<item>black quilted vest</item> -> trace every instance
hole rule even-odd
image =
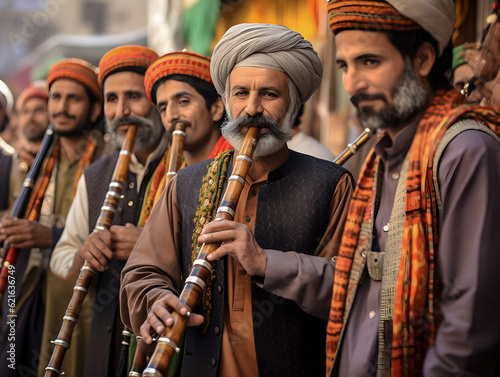
[[[254,236],[263,249],[290,250],[313,255],[328,225],[328,207],[340,176],[347,171],[333,163],[291,151],[288,160],[279,168],[268,173],[268,182],[259,189]],[[305,313],[292,301],[270,294],[252,282],[252,305],[257,361],[260,376],[323,376],[325,372],[325,354],[326,322]],[[212,317],[208,332],[204,335],[199,328],[188,328],[182,367],[182,376],[216,376],[220,357],[224,312],[225,272],[225,257],[216,263],[216,278],[213,285]],[[188,275],[187,267],[191,257],[191,238],[194,226],[193,220],[198,203],[199,190],[210,160],[183,169],[178,173],[177,182],[178,201],[182,217],[183,241],[183,272],[184,280]]]
[[[121,332],[124,327],[115,324],[119,315],[118,308],[118,303],[120,284],[120,275],[126,261],[113,260],[108,270],[97,274],[97,284],[96,299],[94,305],[94,317],[89,336],[89,341],[84,372],[84,377],[89,377],[115,375],[114,365],[109,365],[110,361],[115,365],[117,355],[120,349],[116,342],[121,340]],[[87,186],[89,209],[89,230],[94,229],[110,183],[118,156],[120,151],[116,151],[107,157],[94,162],[84,172]],[[117,210],[112,223],[114,225],[124,225],[128,222],[136,225],[138,221],[148,183],[162,156],[149,165],[138,194],[136,177],[135,173],[128,172]]]

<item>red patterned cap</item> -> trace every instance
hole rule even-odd
[[[408,17],[401,14],[391,5],[385,1],[355,0],[330,0],[327,5],[327,9],[330,27],[334,33],[349,29],[355,29],[369,31],[378,31],[382,30],[391,31],[397,31],[416,30],[422,28]]]
[[[46,81],[36,81],[32,83],[21,92],[17,99],[16,106],[17,111],[20,112],[22,111],[24,105],[28,99],[35,98],[40,98],[48,101],[49,94]]]
[[[203,80],[212,85],[213,84],[210,74],[210,58],[195,53],[189,52],[183,50],[170,53],[163,55],[148,68],[146,72],[144,82],[148,99],[155,104],[156,93],[152,93],[153,87],[156,82],[161,79],[168,76],[178,74],[190,76]]]
[[[96,67],[84,60],[75,58],[67,58],[60,61],[52,66],[48,73],[47,82],[49,90],[54,82],[58,79],[64,78],[73,79],[86,87],[90,92],[94,94],[97,99],[102,102],[102,91],[97,81]]]
[[[144,74],[149,66],[158,59],[157,53],[151,49],[140,45],[128,45],[115,48],[107,52],[101,59],[99,63],[98,81],[102,88],[102,86],[105,80],[110,74],[123,71],[131,71]]]

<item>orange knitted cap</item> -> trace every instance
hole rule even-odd
[[[48,101],[49,94],[46,82],[44,81],[37,81],[32,83],[21,92],[17,99],[16,106],[17,112],[21,112],[23,108],[26,101],[32,98],[40,98]]]
[[[81,59],[73,58],[67,58],[60,61],[52,66],[48,73],[47,80],[49,91],[52,85],[57,79],[66,78],[72,79],[78,82],[84,86],[102,103],[102,91],[97,81],[96,67],[89,63]]]
[[[156,93],[152,93],[154,84],[164,77],[177,74],[191,76],[205,81],[212,85],[213,83],[210,74],[210,58],[195,53],[184,51],[176,51],[162,56],[147,69],[144,81],[147,95],[151,102],[155,105]]]
[[[407,31],[421,29],[419,25],[407,17],[398,12],[392,5],[385,1],[361,0],[330,0],[327,5],[327,13],[331,30],[335,33],[345,30],[353,29],[369,31]]]
[[[137,45],[128,45],[115,48],[107,52],[101,59],[99,63],[98,81],[102,88],[102,86],[105,80],[110,74],[123,71],[132,71],[144,74],[149,66],[158,59],[158,55],[152,50],[146,47]]]

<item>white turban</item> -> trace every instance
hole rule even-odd
[[[7,85],[1,80],[0,81],[0,106],[5,110],[3,111],[9,112],[12,110],[13,104],[14,102],[12,93]]]
[[[398,12],[412,20],[419,25],[431,35],[435,38],[438,43],[439,51],[440,56],[443,52],[444,48],[447,46],[451,39],[453,31],[455,18],[455,5],[453,0],[387,0]]]
[[[316,52],[309,41],[305,39],[298,33],[284,26],[267,24],[239,24],[230,28],[216,45],[212,55],[210,67],[211,76],[218,93],[224,95],[226,82],[233,68],[242,66],[264,68],[285,72],[296,86],[299,92],[301,103],[305,103],[320,85],[322,73],[322,64]]]

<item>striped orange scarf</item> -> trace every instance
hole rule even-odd
[[[26,216],[29,220],[34,221],[38,220],[43,200],[56,162],[59,156],[60,150],[60,145],[58,141],[53,149],[51,154],[47,160],[45,167],[34,191],[31,196],[27,207]],[[76,174],[72,197],[75,196],[78,181],[84,170],[95,158],[99,152],[102,144],[102,135],[99,131],[95,130],[90,133],[88,138],[81,158],[78,165],[78,170]]]
[[[450,91],[439,91],[420,122],[409,152],[409,164],[406,187],[405,218],[402,251],[394,307],[391,375],[395,377],[404,376],[417,376],[422,374],[422,364],[426,350],[434,343],[436,314],[433,305],[434,299],[438,294],[438,286],[435,276],[435,263],[438,246],[438,225],[436,199],[433,178],[433,156],[439,141],[447,130],[459,117],[473,119],[489,126],[495,133],[500,134],[500,117],[492,108],[472,107],[464,105],[457,107],[461,101],[460,96],[455,90]],[[371,206],[374,194],[373,186],[375,170],[379,160],[373,149],[367,158],[352,200],[342,239],[336,266],[331,307],[327,331],[327,376],[332,367],[343,326],[346,300],[357,284],[350,283],[350,274],[356,248],[369,240],[360,239],[361,224],[371,218]],[[417,332],[416,326],[426,330]]]

